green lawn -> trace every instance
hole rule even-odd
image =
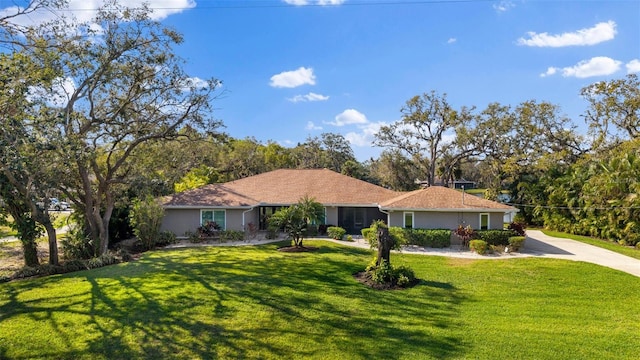
[[[571,239],[613,251],[636,259],[640,259],[640,250],[631,247],[619,245],[619,244],[604,240],[590,237],[570,234],[562,232],[555,231],[543,229],[540,229],[544,234],[555,237]]]
[[[319,246],[320,250],[312,253],[281,253],[272,245],[257,247],[208,247],[147,252],[139,261],[60,276],[0,284],[0,359],[159,359],[278,359],[282,358],[347,359],[637,359],[640,347],[640,278],[587,263],[550,259],[468,260],[393,253],[391,263],[411,265],[423,282],[411,289],[400,291],[378,291],[367,288],[353,279],[352,273],[361,270],[371,260],[372,252],[321,241],[309,241],[309,245]]]

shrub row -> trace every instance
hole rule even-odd
[[[236,230],[217,230],[217,231],[205,234],[198,232],[186,232],[185,234],[191,243],[201,243],[210,240],[218,240],[222,242],[235,241],[241,241],[245,239],[245,232]],[[278,232],[274,229],[274,233]]]
[[[37,276],[47,276],[103,267],[109,265],[125,262],[132,260],[132,256],[127,252],[121,249],[116,252],[108,252],[98,257],[94,257],[87,260],[77,259],[67,261],[59,265],[44,264],[34,267],[26,266],[19,270],[10,277],[5,277],[1,280],[6,281],[16,279],[20,279]]]
[[[398,227],[390,227],[389,232],[392,238],[400,245],[415,245],[424,247],[439,248],[449,247],[451,238],[451,230],[441,229],[409,229]],[[361,232],[364,238],[368,241],[370,245],[375,246],[377,241],[376,236],[372,228],[364,228]]]

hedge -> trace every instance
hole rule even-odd
[[[476,233],[477,234],[476,239],[483,240],[489,245],[499,246],[500,245],[505,246],[509,245],[509,238],[517,235],[516,231],[510,230],[477,230]]]
[[[449,247],[451,245],[450,241],[451,237],[451,230],[439,229],[408,229],[400,227],[390,227],[389,230],[390,235],[395,241],[401,245],[415,245],[424,247],[439,248]],[[373,246],[375,246],[377,242],[376,235],[371,228],[365,228],[361,230],[361,232],[364,238]]]
[[[443,248],[451,246],[451,230],[439,229],[404,229],[409,235],[409,245],[415,245],[424,247],[437,248]]]

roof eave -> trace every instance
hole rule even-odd
[[[198,209],[251,209],[256,207],[257,205],[230,206],[208,205],[162,205],[164,209],[181,209],[185,210]]]
[[[392,207],[380,207],[381,210],[388,211],[403,211],[426,212],[475,212],[504,213],[515,212],[519,212],[519,209],[515,208],[511,209],[480,208],[414,208]]]

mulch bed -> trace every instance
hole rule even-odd
[[[288,246],[286,247],[282,247],[277,249],[278,251],[285,252],[293,253],[304,252],[311,252],[316,251],[319,249],[317,247],[309,246],[299,246],[301,247],[293,246]]]

